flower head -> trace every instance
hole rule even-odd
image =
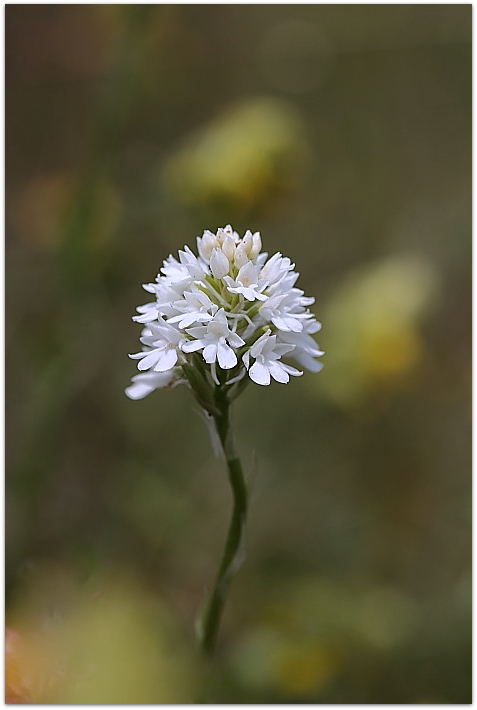
[[[313,372],[320,371],[322,364],[315,359],[323,354],[312,337],[321,327],[307,307],[315,301],[295,286],[298,276],[290,259],[277,253],[270,258],[263,252],[260,234],[247,231],[242,239],[229,225],[214,234],[207,230],[197,239],[198,257],[187,246],[179,252],[179,260],[170,255],[165,261],[154,283],[145,284],[144,289],[155,296],[155,300],[138,308],[133,320],[145,324],[141,337],[142,351],[129,356],[137,360],[141,374],[135,376],[126,393],[131,399],[140,399],[159,387],[172,387],[182,382],[189,384],[203,403],[207,387],[231,386],[248,378],[258,384],[269,385],[272,379],[282,383],[289,382],[289,375],[302,375],[301,371],[282,361],[284,357]]]

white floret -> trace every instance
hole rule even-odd
[[[188,335],[193,336],[193,340],[185,342],[182,346],[183,352],[188,353],[203,350],[203,356],[206,363],[210,364],[217,362],[222,369],[232,369],[237,363],[237,356],[234,349],[245,345],[245,341],[228,327],[228,323],[223,309],[219,309],[213,319],[208,322],[207,325],[194,327],[187,330]]]
[[[259,338],[245,354],[243,358],[244,363],[249,372],[250,378],[259,385],[269,385],[272,377],[278,382],[285,383],[289,382],[289,375],[300,376],[302,373],[294,368],[279,361],[281,356],[294,349],[292,345],[278,343],[275,335],[271,335],[271,330],[267,330],[265,334]],[[254,364],[250,367],[250,357],[255,359]]]

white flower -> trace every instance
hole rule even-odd
[[[277,253],[268,258],[268,254],[262,251],[260,233],[247,231],[242,238],[228,225],[214,233],[207,230],[197,240],[198,257],[187,246],[179,251],[178,259],[168,256],[154,282],[145,284],[143,288],[154,297],[153,301],[138,307],[134,320],[145,325],[141,339],[143,350],[130,356],[138,361],[138,368],[142,374],[136,375],[126,393],[132,398],[140,398],[157,388],[171,384],[166,373],[174,372],[174,382],[186,382],[192,387],[230,386],[247,376],[256,383],[266,385],[273,379],[279,382],[289,382],[289,376],[303,374],[281,360],[288,357],[309,371],[316,372],[322,367],[316,359],[323,355],[311,335],[321,327],[308,308],[314,301],[295,285],[298,275],[291,260]],[[200,369],[200,381],[195,379],[191,367]],[[224,371],[219,379],[217,367]]]
[[[280,256],[282,255],[278,252],[270,258],[262,268],[260,274],[261,278],[267,279],[277,287],[294,267],[289,258]],[[294,283],[298,277],[298,273],[292,273],[293,283]]]
[[[156,320],[159,314],[157,302],[151,302],[141,306],[136,309],[140,315],[132,317],[135,322],[146,323]]]
[[[181,264],[186,267],[186,269],[191,279],[200,280],[204,278],[208,274],[208,270],[201,261],[200,259],[193,254],[189,247],[185,246],[183,251],[179,250],[179,256]]]
[[[303,320],[307,320],[313,318],[312,314],[305,310],[301,302],[303,299],[297,298],[294,292],[303,293],[296,289],[292,289],[287,293],[282,293],[269,297],[259,310],[260,316],[266,321],[271,321],[279,330],[287,332],[289,331],[300,332],[303,330]]]
[[[184,292],[184,299],[175,301],[173,305],[180,313],[167,319],[167,323],[176,323],[180,329],[188,328],[193,322],[204,322],[212,319],[218,308],[205,293],[193,286],[191,291]]]
[[[237,363],[237,356],[233,349],[245,345],[245,341],[235,333],[229,329],[226,316],[224,310],[220,309],[215,315],[213,319],[208,322],[206,326],[198,326],[187,330],[186,332],[194,337],[194,340],[184,343],[182,347],[183,352],[190,353],[202,349],[205,362],[210,364],[214,363],[218,360],[219,366],[223,369],[232,369]]]
[[[151,369],[156,372],[164,372],[174,367],[178,360],[178,350],[184,338],[181,332],[163,321],[156,323],[149,323],[147,328],[143,331],[143,335],[139,340],[148,347],[141,352],[129,356],[133,359],[139,359],[138,369],[142,371]]]
[[[297,376],[303,374],[294,368],[279,361],[281,356],[293,350],[293,345],[277,343],[277,335],[271,335],[271,331],[267,330],[265,334],[258,339],[245,354],[243,358],[245,365],[249,371],[250,378],[258,384],[265,385],[269,385],[271,376],[277,381],[286,384],[289,380],[289,374]],[[249,368],[250,357],[255,358],[255,363]]]
[[[170,286],[176,285],[180,288],[181,286],[190,282],[191,278],[187,265],[179,262],[171,255],[163,262],[163,267],[160,269],[163,275],[159,274],[156,278],[156,282],[155,287]]]
[[[259,278],[259,266],[248,260],[240,269],[235,280],[230,277],[225,275],[224,281],[227,285],[227,289],[230,293],[237,294],[241,294],[249,301],[259,300],[266,301],[267,297],[262,292],[268,284],[268,281]]]
[[[155,372],[153,371],[140,373],[132,377],[133,384],[126,388],[125,393],[130,399],[137,400],[145,397],[156,389],[164,388],[171,389],[184,382],[180,371],[176,368],[162,372]]]
[[[293,332],[280,332],[280,340],[294,346],[294,350],[291,354],[291,358],[296,361],[299,365],[312,372],[318,372],[322,369],[323,364],[314,358],[323,356],[324,352],[319,349],[314,339],[309,334],[321,330],[321,323],[315,321],[306,323],[304,331],[299,333]]]

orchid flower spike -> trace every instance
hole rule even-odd
[[[171,388],[182,383],[187,383],[207,410],[206,390],[218,386],[229,388],[230,399],[234,398],[248,381],[267,386],[273,380],[286,384],[290,377],[303,374],[295,365],[318,373],[323,364],[317,359],[324,354],[311,336],[322,327],[307,307],[315,301],[295,286],[298,276],[290,259],[276,252],[271,258],[263,251],[260,234],[248,230],[242,238],[228,225],[214,233],[207,230],[197,240],[197,257],[187,246],[180,250],[177,259],[171,255],[165,261],[154,282],[144,285],[144,289],[153,295],[154,301],[137,308],[138,315],[132,318],[143,325],[141,351],[129,356],[138,361],[139,374],[134,376],[132,385],[125,390],[130,399],[140,399],[158,388]],[[283,362],[282,358],[289,360],[294,364]]]

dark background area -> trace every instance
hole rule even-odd
[[[471,699],[471,473],[471,5],[6,5],[6,568],[7,624],[19,632],[26,649],[21,664],[34,680],[31,692],[35,702],[232,703],[469,703]],[[300,274],[298,285],[315,297],[325,368],[282,385],[250,386],[234,407],[239,444],[247,469],[254,470],[247,560],[233,584],[213,669],[205,673],[194,653],[193,620],[219,560],[232,504],[223,466],[212,454],[205,425],[187,388],[157,392],[137,403],[123,395],[136,366],[126,355],[138,349],[139,326],[131,321],[136,306],[149,300],[140,285],[153,280],[165,257],[187,244],[195,250],[195,236],[229,223],[239,232],[260,230],[265,250],[290,256]]]

